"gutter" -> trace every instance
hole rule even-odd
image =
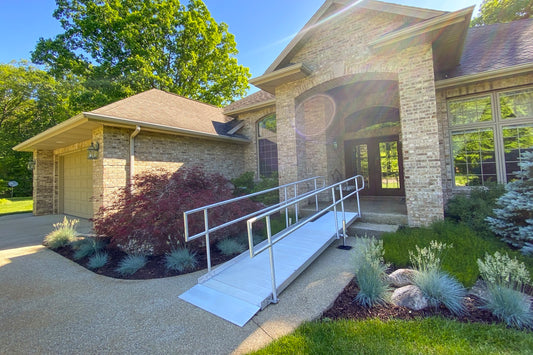
[[[134,131],[130,136],[130,151],[129,162],[130,166],[129,175],[130,189],[132,188],[133,184],[133,179],[135,168],[134,170],[135,158],[135,149],[134,145],[135,141],[135,137],[140,133],[141,127],[137,125]]]
[[[501,69],[489,71],[468,75],[447,79],[440,80],[435,82],[435,89],[443,89],[477,82],[482,81],[523,74],[525,74],[529,72],[533,72],[533,63],[525,63],[527,64],[518,65]]]
[[[236,142],[243,143],[249,143],[251,140],[244,138],[224,136],[181,128],[170,127],[158,124],[141,122],[134,120],[121,118],[88,112],[84,112],[83,115],[90,119],[96,120],[103,123],[118,124],[133,126],[142,126],[144,130],[179,134],[187,136],[198,137],[203,137],[215,140],[230,141],[236,143]]]

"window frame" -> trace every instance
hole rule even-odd
[[[507,183],[506,176],[507,176],[505,160],[505,152],[503,132],[504,128],[510,128],[524,126],[529,126],[533,127],[533,115],[529,117],[515,118],[502,118],[500,100],[500,95],[510,92],[533,90],[533,86],[524,86],[522,87],[517,87],[471,95],[464,96],[448,99],[446,103],[448,122],[448,130],[449,134],[448,141],[450,152],[450,160],[452,184],[453,188],[468,188],[472,186],[464,186],[456,185],[456,179],[454,155],[453,144],[453,137],[454,133],[459,133],[473,131],[481,129],[492,129],[494,140],[494,152],[496,168],[496,176],[498,183]],[[473,123],[461,124],[453,125],[450,109],[450,103],[460,101],[476,98],[487,97],[491,99],[492,120]],[[479,186],[485,186],[482,182]]]
[[[276,145],[277,163],[278,167],[277,171],[270,172],[271,174],[279,172],[279,153],[278,146],[277,123],[277,117],[276,112],[272,112],[263,116],[257,120],[255,124],[256,132],[255,131],[256,142],[257,166],[257,177],[260,178],[267,175],[262,174],[261,167],[260,144],[260,140],[266,139],[273,136],[264,137],[266,136],[260,136],[260,129],[261,131],[260,125],[263,121],[273,116],[276,121],[276,130],[275,134],[276,140]]]

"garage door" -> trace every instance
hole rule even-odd
[[[83,151],[63,156],[63,213],[86,218],[93,218],[93,205],[91,200],[92,196],[92,161],[87,159],[87,151]]]

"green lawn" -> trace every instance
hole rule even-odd
[[[533,335],[529,332],[506,328],[504,325],[492,325],[472,323],[462,323],[441,318],[432,317],[413,321],[391,320],[386,322],[375,319],[360,321],[347,320],[331,321],[319,321],[304,323],[291,334],[279,339],[254,354],[505,354],[533,354]]]
[[[5,198],[7,199],[0,198],[0,215],[16,213],[31,212],[33,208],[33,202],[32,197],[16,197],[12,198]]]

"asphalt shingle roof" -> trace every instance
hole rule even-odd
[[[510,67],[522,64],[533,63],[533,18],[503,23],[470,28],[468,31],[460,63],[460,65],[448,72],[446,78],[450,78],[468,75]]]
[[[214,106],[156,89],[152,89],[91,111],[91,113],[132,120],[142,123],[155,124],[168,127],[188,130],[216,135],[227,135],[227,132],[233,127],[232,118],[223,114],[222,108]]]
[[[271,100],[275,98],[275,96],[265,91],[261,90],[254,93],[240,100],[234,102],[224,108],[224,112],[228,112],[240,109],[246,107],[250,106]]]

